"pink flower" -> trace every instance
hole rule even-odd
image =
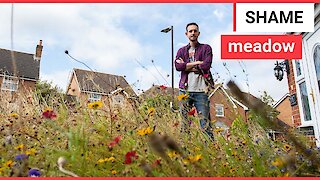
[[[204,79],[205,78],[208,78],[209,76],[209,74],[203,74]]]
[[[48,108],[42,113],[43,117],[44,117],[48,119],[53,119],[57,117],[57,116],[53,110],[49,108]]]

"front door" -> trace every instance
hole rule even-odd
[[[315,137],[317,140],[317,146],[320,146],[320,23],[318,23],[315,27],[315,32],[309,34],[304,37],[304,43],[306,54],[305,65],[304,69],[305,69],[306,84],[308,92],[309,101],[310,115],[312,120],[312,124],[314,128],[315,133]]]

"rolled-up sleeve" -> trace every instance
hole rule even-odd
[[[180,48],[177,53],[176,57],[174,61],[176,70],[179,71],[185,71],[187,63],[187,60],[183,59],[184,55],[183,57],[183,50],[184,49]],[[184,63],[178,63],[175,61],[181,57],[184,61]]]
[[[206,45],[204,51],[204,55],[202,61],[203,59],[203,64],[199,65],[200,68],[205,71],[209,71],[211,67],[213,57],[212,50],[212,49],[210,45]]]

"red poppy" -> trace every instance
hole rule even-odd
[[[57,117],[57,116],[53,110],[49,109],[46,110],[42,113],[43,117],[47,118],[48,119],[52,119]]]
[[[117,136],[114,140],[114,142],[119,143],[119,142],[121,138],[121,136]]]
[[[133,159],[138,159],[138,157],[135,151],[129,151],[131,152],[127,152],[126,156],[125,154],[125,159],[124,164],[131,164]]]
[[[176,122],[176,124],[175,122],[173,126],[176,127],[179,125],[179,122]]]
[[[117,143],[116,144],[113,140],[112,142],[107,145],[110,147],[110,148],[116,145]]]
[[[107,145],[110,147],[110,148],[114,146],[119,143],[119,142],[121,138],[121,136],[117,136],[112,142]]]
[[[152,167],[157,167],[155,166],[160,165],[161,160],[159,159],[157,159],[152,165]]]
[[[167,86],[163,85],[161,85],[160,88],[161,89],[163,90],[167,88]]]
[[[196,112],[196,108],[193,107],[188,113],[189,116],[194,116]]]

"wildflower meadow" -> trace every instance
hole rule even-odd
[[[122,107],[112,109],[107,107],[108,101],[89,102],[67,101],[64,96],[58,93],[44,96],[36,92],[18,93],[12,98],[0,98],[0,131],[1,135],[0,176],[6,177],[10,176],[75,177],[116,177],[120,176],[137,177],[151,176],[160,177],[193,177],[202,176],[225,177],[249,177],[319,176],[319,155],[317,149],[311,147],[306,138],[293,129],[287,130],[284,134],[284,138],[274,140],[269,138],[266,130],[270,127],[269,119],[259,111],[251,111],[247,121],[237,117],[228,131],[220,127],[213,127],[215,141],[210,141],[206,135],[200,129],[198,117],[192,112],[188,113],[191,121],[190,133],[180,132],[182,118],[180,114],[171,110],[169,106],[171,96],[157,96],[138,101],[132,111]],[[176,101],[184,101],[185,97],[177,96]]]

